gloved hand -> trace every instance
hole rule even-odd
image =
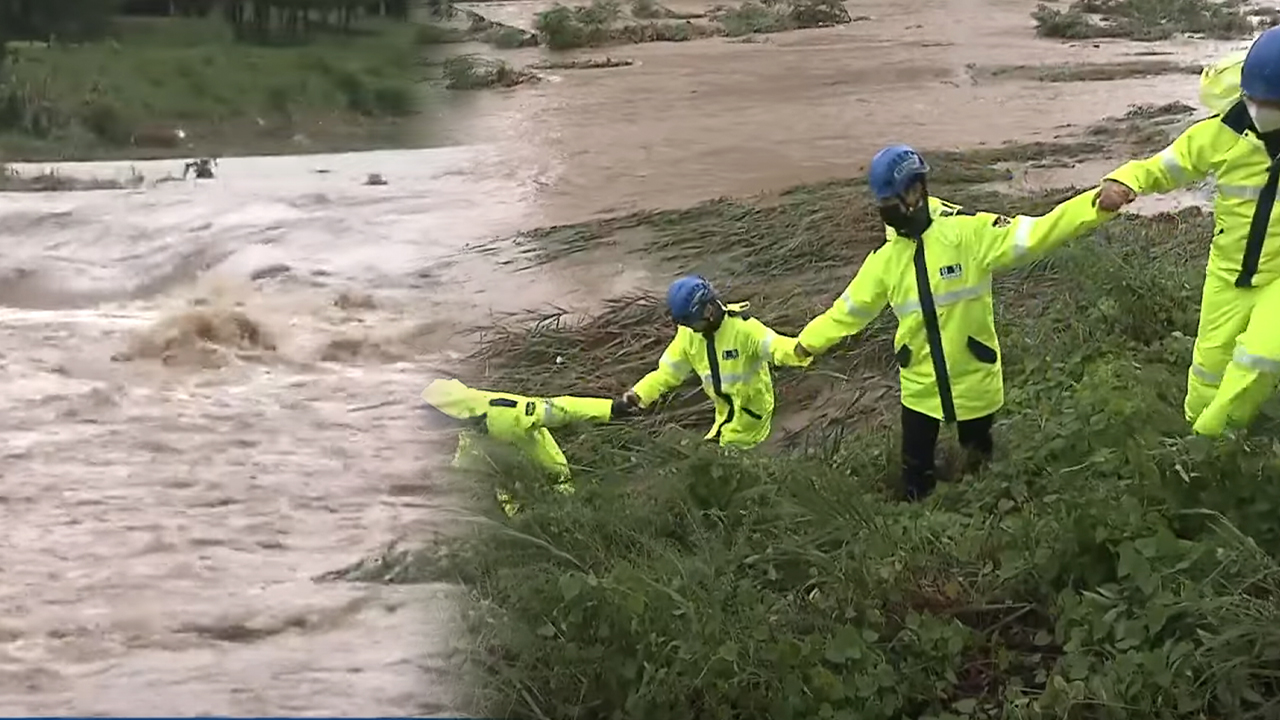
[[[613,401],[611,412],[611,417],[614,419],[628,417],[635,414],[639,408],[639,401],[637,396],[633,392],[629,391]]]
[[[1101,184],[1096,200],[1097,207],[1106,212],[1117,212],[1124,206],[1136,200],[1136,192],[1119,182],[1112,180],[1104,180]]]

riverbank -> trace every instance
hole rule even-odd
[[[1271,416],[1252,437],[1218,443],[1188,437],[1180,406],[1212,218],[1194,208],[1148,216],[1125,215],[1044,260],[998,279],[996,293],[1008,399],[996,428],[1000,453],[980,477],[957,477],[955,440],[945,432],[941,457],[949,481],[925,504],[897,502],[896,387],[888,317],[820,359],[814,369],[775,372],[779,404],[773,442],[747,456],[721,453],[699,440],[712,418],[694,385],[639,421],[557,433],[575,471],[579,492],[569,498],[524,485],[525,513],[509,521],[492,506],[491,487],[529,476],[521,461],[495,450],[496,471],[468,478],[488,522],[460,542],[392,555],[351,570],[350,578],[401,583],[444,581],[466,584],[472,597],[473,669],[486,681],[488,712],[505,717],[626,716],[934,718],[1075,717],[1071,708],[1087,704],[1101,716],[1241,717],[1280,697],[1265,670],[1280,660],[1270,639],[1280,615],[1280,538],[1269,515],[1280,495],[1259,479],[1278,470],[1270,435],[1280,424]],[[701,271],[781,332],[793,334],[838,294],[864,255],[883,239],[859,177],[770,195],[548,229],[525,237],[531,253],[556,258],[603,244],[652,261],[664,274]],[[479,385],[533,393],[616,394],[650,369],[670,334],[657,293],[617,296],[585,320],[548,318],[496,328],[458,373]],[[1027,196],[999,190],[1010,165],[1067,163],[1091,148],[1074,141],[930,155],[938,195],[986,211],[1040,213],[1077,191],[1067,187]],[[1129,137],[1128,154],[1159,147],[1164,137]]]
[[[268,46],[234,42],[230,29],[218,19],[167,18],[156,20],[120,20],[114,38],[76,46],[25,44],[15,46],[8,76],[0,87],[7,113],[0,132],[0,159],[6,162],[278,154],[345,151],[415,146],[413,120],[420,109],[411,23],[369,22],[349,34],[317,34],[305,44]]]

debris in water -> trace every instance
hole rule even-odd
[[[372,296],[368,294],[351,291],[341,291],[334,299],[332,304],[339,309],[350,310],[361,309],[359,310],[375,309],[377,306]]]
[[[262,351],[275,352],[276,344],[270,333],[242,311],[228,308],[200,307],[162,318],[154,325],[133,338],[128,349],[111,357],[113,361],[126,362],[143,359],[157,359],[166,365],[195,366],[212,369],[224,367],[232,357],[251,359]]]
[[[380,341],[368,336],[349,335],[329,340],[320,351],[318,358],[319,362],[353,363],[361,361],[386,362],[400,362],[413,357],[408,348],[394,346],[398,344]]]
[[[290,265],[283,263],[275,263],[257,269],[251,272],[250,279],[254,281],[271,278],[290,273],[293,269]]]
[[[131,168],[131,175],[123,181],[112,178],[80,178],[63,175],[55,168],[49,168],[37,175],[25,177],[16,169],[0,164],[0,192],[36,192],[129,189],[141,186],[145,180],[144,176],[137,172],[136,168]]]
[[[377,185],[386,185],[387,182],[382,174],[378,173],[369,173],[367,176],[364,184],[372,186]]]
[[[632,66],[636,62],[632,59],[606,57],[602,58],[583,58],[568,60],[550,60],[537,62],[528,66],[529,68],[541,70],[601,69]]]

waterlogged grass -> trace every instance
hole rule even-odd
[[[718,7],[706,15],[707,20],[695,22],[701,15],[681,15],[653,2],[634,2],[631,7],[631,16],[627,17],[617,0],[592,0],[591,5],[572,7],[559,4],[538,14],[535,24],[541,43],[554,50],[661,41],[679,42],[717,36],[734,37],[850,23],[852,19],[843,4],[835,0],[749,0],[737,6]]]
[[[415,59],[409,25],[379,24],[353,36],[323,35],[305,46],[267,47],[232,43],[228,32],[217,21],[173,21],[171,37],[146,24],[138,32],[122,32],[117,39],[72,46],[25,45],[16,48],[6,77],[0,79],[0,140],[10,160],[106,155],[139,147],[152,154],[186,153],[195,150],[235,150],[227,143],[280,144],[300,132],[320,144],[361,145],[361,137],[375,145],[395,143],[395,133],[388,126],[418,112],[412,73]],[[172,130],[182,128],[188,140],[175,144]]]
[[[1027,80],[1050,83],[1073,82],[1099,82],[1171,74],[1199,74],[1203,69],[1202,65],[1162,60],[1138,60],[1123,62],[1041,65],[1017,65],[982,67],[974,66],[969,68],[970,75],[978,79]]]
[[[521,459],[493,447],[491,471],[468,478],[487,519],[476,532],[428,552],[397,551],[346,571],[345,577],[400,582],[465,582],[473,596],[471,666],[483,682],[487,714],[517,718],[965,718],[1271,718],[1280,710],[1276,671],[1280,668],[1280,526],[1273,521],[1280,502],[1280,419],[1270,415],[1247,438],[1218,442],[1188,437],[1180,406],[1212,218],[1195,209],[1148,218],[1126,216],[997,282],[997,312],[1006,366],[1007,404],[997,424],[998,457],[980,476],[955,477],[922,505],[896,502],[896,399],[886,322],[836,348],[809,369],[777,371],[779,418],[805,420],[789,442],[747,453],[723,452],[699,439],[711,417],[696,388],[640,420],[557,434],[574,467],[579,492],[569,497],[545,491]],[[837,295],[862,258],[883,237],[859,179],[798,188],[768,202],[724,201],[532,234],[528,240],[549,254],[568,252],[578,243],[627,242],[675,272],[704,271],[780,331],[793,332]],[[613,393],[649,370],[670,333],[655,297],[618,298],[592,320],[499,328],[467,367],[474,381],[531,393]],[[1072,192],[1064,189],[1033,198],[1001,196],[986,184],[1001,163],[1085,152],[1083,144],[1018,146],[973,153],[929,153],[939,195],[977,208],[1038,213]],[[527,511],[509,520],[490,506],[495,483],[525,498]]]
[[[1112,37],[1146,41],[1164,40],[1179,34],[1199,35],[1215,39],[1234,39],[1251,36],[1256,26],[1246,5],[1234,0],[1075,0],[1064,10],[1040,3],[1032,14],[1039,36],[1069,39],[1083,39]],[[1275,20],[1267,19],[1262,24],[1272,25]]]
[[[925,506],[894,502],[895,439],[889,430],[831,432],[787,453],[729,455],[705,446],[697,437],[709,418],[692,414],[664,432],[625,426],[565,436],[582,491],[566,500],[529,490],[530,511],[455,549],[459,560],[418,569],[467,582],[476,598],[477,662],[489,680],[491,712],[509,717],[850,717],[1267,717],[1277,693],[1269,674],[1276,667],[1277,531],[1272,518],[1280,493],[1263,479],[1280,470],[1271,437],[1218,445],[1185,438],[1179,405],[1209,218],[1192,211],[1153,220],[1124,219],[1000,285],[1000,316],[1010,397],[997,429],[1002,454],[985,475],[946,486]],[[887,337],[875,335],[819,363],[815,372],[888,371],[866,344],[887,345]],[[499,459],[502,478],[528,477],[524,466]],[[813,287],[805,305],[814,312],[823,291]],[[615,356],[630,359],[632,344],[612,345]],[[764,303],[767,318],[792,307]],[[798,409],[784,387],[782,413]]]
[[[528,70],[518,69],[503,61],[472,54],[449,57],[443,62],[442,69],[446,89],[471,90],[496,87],[513,87],[532,80],[537,76]]]

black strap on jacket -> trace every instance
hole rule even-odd
[[[1274,131],[1264,134],[1258,132],[1244,102],[1239,101],[1220,116],[1221,122],[1236,133],[1243,135],[1246,130],[1253,130],[1264,143],[1270,162],[1267,178],[1256,201],[1241,262],[1241,268],[1234,283],[1237,288],[1253,288],[1253,279],[1257,272],[1269,229],[1270,221],[1280,187],[1280,132]]]

